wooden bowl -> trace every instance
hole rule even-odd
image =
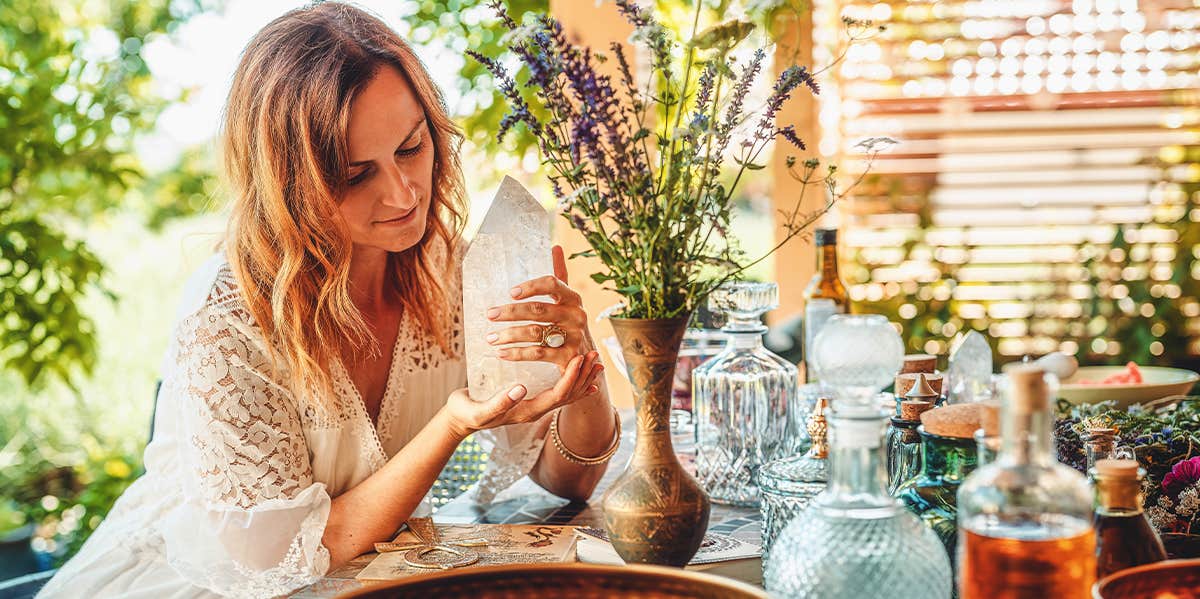
[[[1098,384],[1079,384],[1081,380],[1099,381],[1113,374],[1125,371],[1125,366],[1092,366],[1079,368],[1076,374],[1061,383],[1058,396],[1073,404],[1088,404],[1111,400],[1116,401],[1119,408],[1126,408],[1134,404],[1143,404],[1169,396],[1186,395],[1200,377],[1197,373],[1188,370],[1173,368],[1145,366],[1139,367],[1143,377],[1144,383],[1134,384],[1102,385]]]
[[[1127,569],[1112,574],[1100,580],[1093,588],[1092,594],[1095,599],[1195,599],[1200,598],[1200,558],[1190,560],[1170,560]]]
[[[703,599],[767,599],[762,590],[731,579],[680,569],[656,566],[611,566],[584,564],[517,564],[454,570],[412,577],[387,583],[375,584],[338,596],[343,599],[428,599],[432,597],[469,597],[473,599],[531,599],[568,597],[572,599],[607,599],[613,597],[648,599],[696,598]]]

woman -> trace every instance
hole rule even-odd
[[[556,276],[530,281],[513,290],[514,300],[548,294],[556,303],[512,303],[489,310],[492,320],[551,322],[566,333],[566,345],[502,349],[502,358],[555,362],[564,373],[553,389],[530,397],[519,383],[491,398],[468,398],[461,335],[462,184],[457,152],[460,137],[428,75],[407,45],[378,19],[347,5],[329,3],[290,12],[265,27],[247,46],[230,91],[223,130],[224,164],[235,198],[225,247],[191,280],[165,365],[156,418],[156,436],[145,452],[146,474],[131,486],[80,552],[45,587],[43,597],[270,597],[296,590],[390,537],[410,515],[428,513],[424,497],[459,443],[472,432],[495,446],[479,494],[484,500],[526,473],[549,491],[571,499],[588,498],[619,435],[579,298],[568,286],[561,249],[555,251]],[[542,325],[508,327],[488,339],[498,345],[542,340]]]

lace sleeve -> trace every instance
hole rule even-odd
[[[218,307],[207,307],[180,322],[161,397],[173,402],[178,415],[179,469],[184,500],[159,523],[169,564],[192,583],[229,597],[275,597],[315,581],[329,568],[329,552],[320,544],[330,507],[330,498],[323,484],[313,482],[307,446],[297,408],[287,391],[273,382],[259,337],[244,315]]]

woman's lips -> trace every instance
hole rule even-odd
[[[378,224],[387,225],[397,225],[404,224],[411,221],[416,212],[416,208],[415,207],[405,214],[405,215],[390,219],[378,221]]]

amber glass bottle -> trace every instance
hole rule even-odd
[[[833,314],[844,314],[849,312],[849,298],[845,287],[840,278],[838,271],[837,242],[837,229],[818,229],[815,233],[815,242],[817,250],[817,269],[804,292],[805,306],[804,325],[804,344],[807,378],[809,382],[815,381],[815,370],[810,350],[821,327]]]
[[[1123,569],[1168,559],[1163,544],[1143,512],[1141,493],[1142,480],[1145,474],[1133,460],[1102,459],[1097,462],[1091,474],[1094,478],[1097,496],[1097,506],[1095,522],[1097,547],[1097,579]]]
[[[1085,476],[1056,461],[1053,445],[1053,417],[1051,405],[1057,389],[1057,380],[1032,364],[1008,369],[1002,387],[1001,450],[994,462],[976,469],[958,489],[958,510],[960,593],[961,599],[1089,599],[1096,574],[1095,534],[1093,527],[1092,493]]]

